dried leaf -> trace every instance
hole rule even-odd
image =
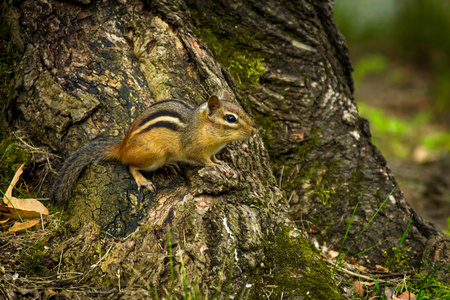
[[[352,265],[357,265],[359,264],[357,260],[353,258],[349,257],[345,257],[344,259],[350,263]]]
[[[3,212],[5,216],[10,217],[15,219],[19,219],[18,213],[23,219],[39,217],[42,215],[46,217],[49,213],[48,209],[39,201],[35,199],[19,199],[12,196],[12,192],[20,177],[23,172],[24,163],[22,164],[16,172],[3,198],[3,202],[6,204],[8,212],[5,212],[3,206],[1,211]]]
[[[4,219],[5,220],[0,220],[0,224],[4,224],[10,220],[9,216],[8,218]]]
[[[414,294],[407,291],[404,292],[400,295],[398,297],[394,297],[393,300],[416,300],[416,296]]]
[[[376,265],[376,269],[383,272],[388,272],[388,269],[380,265]]]
[[[18,214],[23,218],[31,218],[40,217],[40,215],[47,216],[49,213],[48,209],[39,201],[35,199],[20,199],[13,197],[10,200],[11,205],[8,205],[8,207],[14,207],[17,211]],[[12,213],[14,214],[12,215],[17,215],[17,214]]]
[[[331,249],[328,253],[328,255],[332,258],[336,258],[339,254],[339,252],[332,250]]]
[[[25,164],[23,163],[16,172],[3,198],[4,203],[7,205],[9,204],[8,198],[9,199],[13,198],[12,197],[12,192],[20,177],[23,172],[23,168]]]
[[[39,220],[31,220],[24,223],[18,222],[17,222],[10,228],[9,228],[8,232],[16,232],[22,230],[24,230],[26,226],[27,229],[32,227],[39,223],[41,221]]]
[[[361,265],[358,265],[359,270],[362,271],[366,271],[367,269],[367,268]]]
[[[362,298],[364,297],[364,293],[365,293],[363,286],[364,285],[360,282],[358,281],[354,281],[356,282],[353,282],[353,286],[357,294]]]

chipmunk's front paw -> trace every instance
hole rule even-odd
[[[219,160],[219,164],[214,164],[212,167],[218,170],[223,173],[229,173],[233,170],[232,169],[226,162],[220,161]]]
[[[153,183],[142,175],[138,169],[131,167],[130,166],[130,171],[138,187],[138,191],[140,190],[141,186],[145,187],[147,189],[151,192],[154,192],[156,189]]]
[[[138,185],[138,189],[139,191],[142,185],[144,187],[151,192],[155,192],[156,190],[156,188],[152,182],[153,181],[147,180],[144,182],[137,183]]]

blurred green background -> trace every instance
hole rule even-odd
[[[387,159],[411,206],[427,219],[431,221],[448,233],[450,232],[450,125],[450,0],[385,0],[381,1],[365,0],[335,0],[334,16],[341,32],[345,37],[354,69],[355,97],[361,115],[370,121],[374,144],[378,146]]]

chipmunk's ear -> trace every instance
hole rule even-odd
[[[207,115],[211,116],[220,108],[221,104],[219,97],[215,95],[213,95],[209,98],[208,103],[209,114]]]

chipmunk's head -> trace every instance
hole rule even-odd
[[[247,138],[256,134],[256,128],[255,124],[243,109],[242,109],[235,104],[225,100],[221,100],[218,96],[214,95],[209,98],[208,103],[205,103],[205,114],[207,114],[207,118],[214,129],[213,131],[215,136],[219,136],[226,143]]]

